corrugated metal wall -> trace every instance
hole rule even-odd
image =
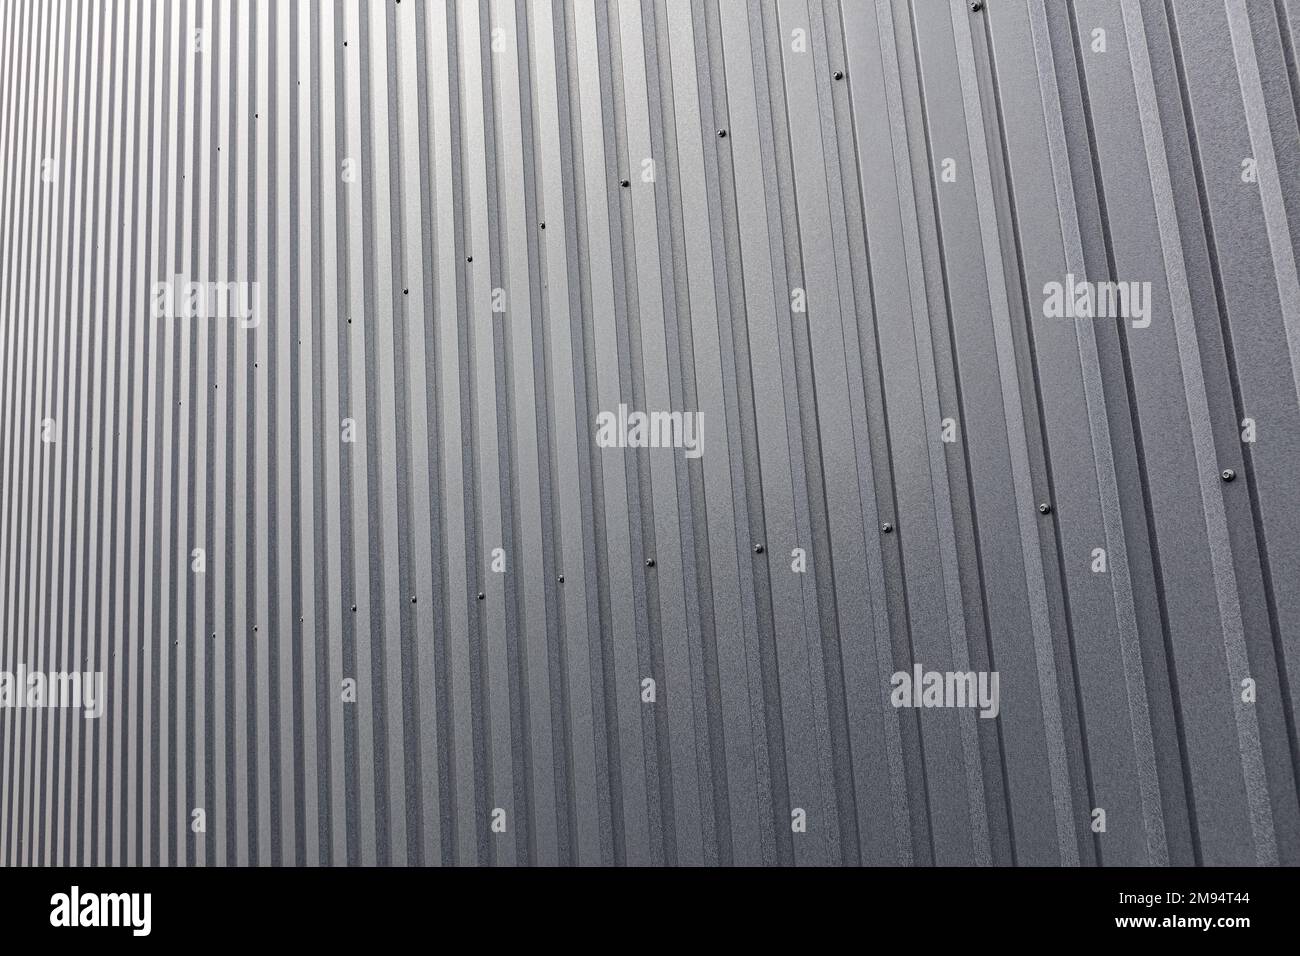
[[[107,708],[97,721],[73,709],[0,709],[0,861],[14,863],[1222,864],[1300,862],[1295,712],[1300,702],[1300,156],[1297,0],[534,0],[278,0],[0,0],[0,649],[0,669],[104,671]],[[1000,673],[1000,713],[891,707],[891,673],[914,668]],[[700,413],[704,453],[599,446],[596,419],[619,408]],[[1149,321],[1046,316],[1050,282],[1150,282]]]

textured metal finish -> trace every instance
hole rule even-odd
[[[331,0],[0,0],[0,671],[103,671],[106,711],[95,720],[72,708],[0,708],[0,862],[30,863],[1300,864],[1296,711],[1300,703],[1300,75],[1300,6],[1290,0],[722,0]],[[914,668],[999,673],[997,719],[968,708],[895,708],[890,675]],[[698,426],[699,447],[606,447],[598,423],[629,412],[680,413]],[[1084,283],[1136,283],[1109,318],[1073,317]]]

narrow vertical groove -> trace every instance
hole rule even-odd
[[[1185,385],[1205,524],[1210,536],[1210,557],[1214,570],[1214,584],[1223,626],[1223,640],[1231,683],[1234,717],[1240,739],[1242,771],[1244,775],[1257,863],[1277,864],[1277,847],[1260,753],[1258,725],[1252,709],[1247,707],[1236,692],[1248,670],[1235,577],[1228,545],[1222,492],[1213,481],[1217,464],[1208,425],[1208,411],[1178,226],[1172,218],[1173,201],[1163,135],[1155,102],[1155,92],[1141,11],[1129,0],[1121,0],[1125,26],[1132,40],[1135,79],[1145,147],[1155,192],[1162,253],[1169,273],[1173,315]]]
[[[1038,529],[1036,525],[1023,411],[1012,349],[1002,251],[996,236],[988,153],[976,147],[972,152],[990,297],[993,301],[994,325],[1008,436],[1012,449],[1012,476],[1029,599],[1045,729],[1061,864],[1069,865],[1078,863],[1078,852],[1071,815],[1058,684],[1047,613]],[[978,89],[972,75],[975,69],[970,24],[961,5],[954,5],[953,25],[957,35],[959,65],[968,79],[964,89],[968,133],[973,143],[983,138],[984,124]]]
[[[1122,524],[1111,439],[1095,334],[1082,323],[1076,327],[1093,449],[1093,458],[1101,493],[1106,553],[1111,565],[1115,607],[1138,770],[1149,861],[1157,866],[1169,863],[1164,817],[1160,799],[1145,681],[1142,668],[1127,551]],[[1085,272],[1084,252],[1068,157],[1055,67],[1043,4],[1031,3],[1029,13],[1042,88],[1048,143],[1063,235],[1067,268],[1081,274]]]
[[[524,566],[520,535],[518,470],[515,463],[516,425],[514,418],[514,388],[510,361],[512,334],[510,323],[499,318],[494,306],[490,335],[495,393],[494,416],[497,426],[497,472],[501,479],[498,494],[502,537],[500,545],[508,563],[504,594],[505,642],[510,733],[510,764],[513,769],[514,791],[510,796],[516,857],[519,862],[535,861],[537,841],[534,822],[530,723],[528,686],[521,636],[525,618],[518,571]],[[501,189],[505,180],[499,126],[504,121],[496,71],[497,31],[506,32],[493,16],[488,0],[479,0],[479,33],[485,154],[491,158],[485,163],[488,231],[486,239],[491,295],[508,294],[506,277],[511,267],[503,238],[508,228]],[[504,316],[515,315],[514,304],[506,300]],[[505,807],[500,798],[493,805]]]
[[[783,745],[785,735],[775,656],[770,587],[756,565],[747,575],[744,566],[753,547],[755,526],[762,527],[762,510],[754,423],[753,382],[750,369],[741,277],[730,266],[740,260],[733,175],[725,136],[728,120],[717,11],[695,10],[696,33],[704,41],[696,45],[697,68],[700,78],[702,141],[717,143],[717,149],[706,147],[705,168],[719,207],[714,210],[721,222],[712,223],[714,271],[722,286],[717,308],[724,347],[723,376],[727,396],[728,430],[739,438],[739,460],[731,459],[736,512],[747,517],[749,527],[738,525],[736,547],[741,555],[741,594],[747,620],[744,638],[750,685],[751,718],[755,736],[765,741],[756,767],[760,806],[770,807],[765,823],[764,863],[794,864],[794,850],[791,831],[783,822],[791,818],[791,799]],[[711,125],[718,135],[708,135]]]

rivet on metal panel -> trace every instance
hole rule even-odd
[[[481,601],[485,600],[485,596],[484,592],[479,591],[477,595],[477,599]]]
[[[1052,507],[1050,503],[1044,502],[1039,504],[1038,509],[1040,513],[1045,515],[1051,513]]]
[[[473,261],[473,256],[471,255],[466,258],[467,263],[472,263]]]
[[[892,533],[894,529],[893,525],[889,522],[885,522],[881,528],[882,532],[886,534]]]
[[[620,186],[627,189],[630,185],[630,181],[627,179],[622,179],[620,182]]]
[[[646,567],[651,568],[655,567],[656,562],[654,558],[648,558],[645,562]]]
[[[762,544],[756,544],[753,549],[755,554],[762,555],[765,551],[765,546]]]
[[[559,574],[561,575],[558,575],[558,582],[562,584],[565,583],[565,577],[563,574]]]
[[[836,70],[833,74],[833,78],[837,81],[841,81],[844,77],[844,73],[840,70]]]
[[[351,605],[351,610],[354,614],[357,610],[357,607],[355,604]]]
[[[727,130],[725,128],[721,128],[717,130],[717,134],[719,138],[726,138],[728,134]]]
[[[417,596],[413,595],[412,594],[410,601],[413,604],[417,603]]]
[[[539,225],[540,225],[540,229],[545,230],[546,228],[546,224],[543,220]]]
[[[1236,476],[1236,473],[1234,469],[1229,468],[1223,470],[1221,473],[1221,479],[1225,482],[1230,482],[1234,480]]]
[[[981,12],[985,6],[982,0],[972,0],[969,6],[972,12]]]

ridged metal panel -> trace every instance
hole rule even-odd
[[[1300,864],[1296,710],[1300,702],[1300,100],[1298,3],[1289,0],[923,0],[373,0],[0,0],[0,670],[104,670],[109,691],[101,719],[62,709],[0,709],[0,862],[33,863]],[[890,674],[923,668],[1000,673],[1000,714],[890,706]],[[1151,323],[1044,317],[1044,287],[1067,276],[1152,283]],[[595,421],[618,407],[701,413],[705,454],[598,447]],[[155,283],[173,278],[259,284],[258,320],[153,317]]]

